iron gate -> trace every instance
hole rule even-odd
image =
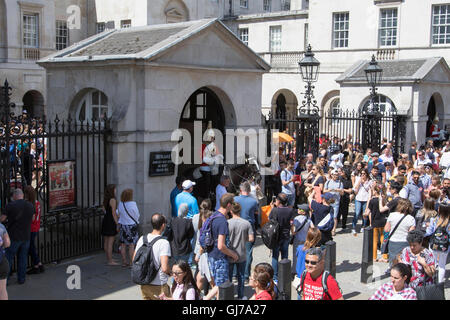
[[[37,237],[38,252],[42,263],[58,262],[64,259],[88,253],[102,248],[101,225],[103,214],[102,205],[107,173],[107,137],[110,133],[109,120],[105,118],[88,121],[78,121],[69,117],[63,121],[56,116],[54,120],[28,118],[23,114],[15,117],[10,109],[15,107],[10,102],[10,89],[7,82],[1,89],[0,101],[1,105],[0,138],[1,152],[0,156],[1,202],[2,211],[10,200],[12,188],[30,185],[37,191],[37,198],[41,206],[41,227]],[[63,208],[54,208],[49,201],[50,190],[48,169],[50,163],[66,162],[70,160],[75,163],[69,182],[74,184],[75,198],[73,205]],[[57,187],[67,186],[68,175],[59,177],[66,180],[54,182],[55,193],[58,197]]]

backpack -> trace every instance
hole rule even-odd
[[[431,237],[430,242],[430,249],[442,252],[447,252],[449,247],[449,235],[447,231],[447,226],[439,226],[435,231]]]
[[[214,238],[212,234],[212,223],[215,218],[219,217],[219,214],[216,212],[206,220],[203,224],[201,229],[200,230],[199,242],[201,247],[208,253],[212,251],[214,247],[215,242]]]
[[[326,294],[328,296],[331,301],[332,299],[330,295],[329,296],[328,290],[327,281],[330,275],[330,273],[326,270],[322,273],[321,283],[322,281],[323,293],[321,301],[322,299],[323,301]],[[301,276],[301,281],[299,285],[297,286],[296,290],[301,299],[302,297],[303,290],[304,288],[304,284],[307,272],[307,270],[304,270]]]
[[[153,247],[154,243],[164,237],[158,236],[149,243],[148,242],[147,236],[143,236],[143,244],[137,251],[132,263],[131,273],[133,282],[140,285],[148,285],[154,280],[156,276],[159,271],[160,267],[157,268],[154,260]]]
[[[332,212],[333,212],[333,209],[330,205],[330,209],[328,214],[319,222],[317,226],[320,231],[326,231],[324,232],[330,231],[333,229],[334,225],[334,220]]]
[[[270,249],[274,249],[278,244],[279,237],[280,227],[279,223],[276,221],[276,217],[274,216],[275,217],[271,219],[266,223],[264,225],[261,229],[261,234],[262,240],[266,247]]]

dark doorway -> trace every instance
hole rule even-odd
[[[286,119],[286,100],[285,95],[281,94],[277,97],[276,104],[276,110],[275,115],[276,113],[276,119]],[[280,132],[285,131],[286,127],[286,123],[285,121],[282,121],[278,122],[276,127]]]
[[[33,90],[31,90],[26,93],[23,98],[23,108],[27,113],[29,117],[38,118],[38,117],[42,117],[44,114],[44,99],[41,93],[37,91]]]
[[[194,159],[195,152],[201,154],[201,150],[194,150],[194,121],[201,121],[202,125],[202,134],[207,130],[209,121],[213,122],[211,127],[225,133],[225,117],[222,105],[220,100],[214,92],[208,88],[204,87],[193,93],[184,106],[179,125],[179,129],[186,129],[191,135],[191,164],[180,164],[178,168],[178,175],[181,176],[187,177],[191,176],[193,170],[197,168],[200,164],[195,164]],[[225,156],[225,150],[219,150],[220,153]],[[225,147],[226,143],[224,134],[223,146]]]
[[[431,97],[428,105],[427,112],[428,118],[426,126],[426,137],[430,137],[431,135],[431,134],[430,130],[433,123],[433,121],[436,116],[436,106],[435,102],[434,97]]]

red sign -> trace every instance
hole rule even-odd
[[[75,161],[72,160],[68,161],[56,161],[48,162],[48,170],[49,204],[49,211],[54,211],[60,209],[77,206],[76,205],[75,170]]]

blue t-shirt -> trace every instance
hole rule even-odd
[[[240,204],[241,206],[241,212],[240,217],[250,222],[250,223],[254,228],[255,218],[254,214],[258,212],[259,208],[259,204],[258,203],[255,199],[250,196],[246,195],[235,196],[234,201]]]
[[[227,220],[224,215],[217,211],[212,215],[217,216],[212,222],[211,228],[215,243],[212,251],[208,253],[208,257],[218,260],[227,258],[225,257],[227,256],[218,249],[218,239],[219,235],[225,235],[225,244],[227,245],[229,241],[229,231],[228,224]]]
[[[182,203],[186,203],[188,205],[189,209],[187,216],[187,218],[192,218],[195,214],[199,213],[199,210],[198,203],[195,197],[190,194],[191,193],[185,192],[180,192],[175,198],[176,212],[178,213],[179,208]]]
[[[303,244],[297,247],[297,251],[296,253],[297,257],[296,270],[297,276],[300,278],[302,274],[305,269],[305,263],[306,251],[303,250],[304,246]]]
[[[175,203],[175,199],[177,195],[181,193],[183,190],[178,188],[176,185],[175,188],[171,191],[170,196],[171,209],[172,213],[172,217],[177,217],[178,211],[177,213],[176,207],[177,207]]]

